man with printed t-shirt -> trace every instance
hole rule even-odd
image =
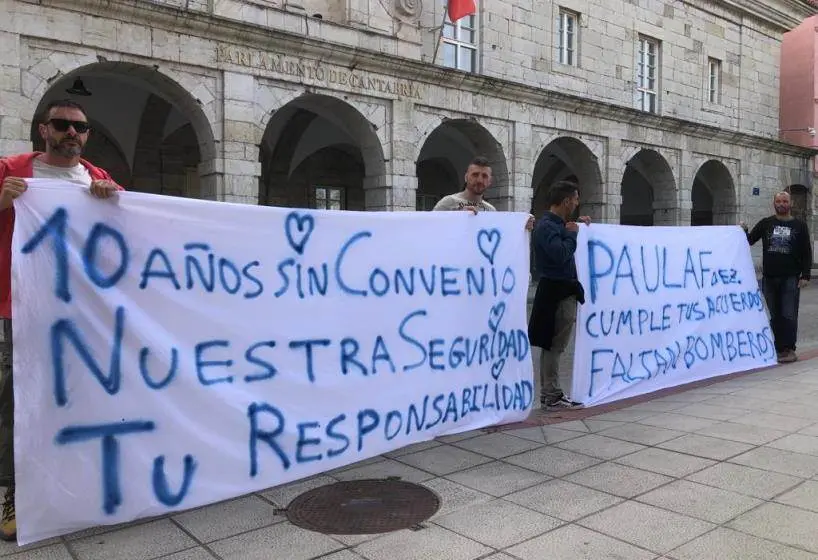
[[[80,157],[88,139],[90,129],[86,113],[80,105],[69,100],[51,102],[46,108],[39,130],[47,151],[26,153],[0,158],[0,288],[0,321],[2,325],[0,332],[0,485],[7,487],[0,526],[0,539],[11,541],[16,539],[15,483],[13,442],[14,404],[12,364],[11,247],[14,224],[14,200],[26,192],[26,178],[43,178],[63,180],[87,186],[92,194],[99,198],[108,198],[121,189],[106,171],[91,164]],[[27,372],[15,372],[19,376]]]
[[[584,303],[584,290],[578,278],[574,257],[577,248],[578,224],[571,219],[579,205],[579,189],[577,184],[569,181],[559,181],[550,188],[547,201],[550,209],[537,221],[532,236],[535,258],[536,272],[539,279],[529,322],[528,333],[531,346],[541,348],[540,370],[542,407],[550,410],[575,407],[580,405],[568,399],[559,385],[559,364],[561,356],[567,347],[576,321],[577,303]],[[591,223],[590,217],[583,216],[578,219],[587,225]]]
[[[791,215],[791,198],[789,192],[778,192],[774,198],[775,215],[764,218],[748,233],[747,225],[742,222],[741,226],[747,234],[748,241],[751,246],[761,239],[763,251],[762,276],[762,288],[769,312],[779,363],[789,363],[797,360],[796,347],[800,293],[800,289],[807,285],[811,278],[812,254],[812,243],[807,224]]]
[[[486,158],[479,156],[472,160],[466,171],[464,179],[465,186],[463,191],[445,196],[434,206],[433,211],[453,211],[464,210],[469,211],[476,215],[480,211],[496,211],[495,207],[483,199],[484,192],[492,185],[492,169],[489,162]],[[532,231],[534,224],[534,217],[531,215],[526,225],[526,231]]]

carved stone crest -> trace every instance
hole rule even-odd
[[[421,14],[422,8],[422,0],[395,0],[394,4],[396,9],[396,17],[403,20],[414,21],[418,20]]]

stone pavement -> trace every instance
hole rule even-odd
[[[46,543],[20,553],[15,545],[1,544],[0,556],[20,560],[214,560],[423,560],[656,559],[818,559],[818,361],[804,361],[741,376],[581,420],[491,433],[475,431],[420,444],[300,482],[167,518],[150,520],[123,528],[96,529]],[[354,537],[323,535],[296,528],[277,512],[303,491],[334,481],[395,476],[430,487],[443,498],[440,511],[420,529]]]
[[[573,420],[534,413],[527,428],[468,432],[413,446],[307,480],[197,510],[120,527],[94,529],[22,549],[0,541],[0,558],[14,560],[384,560],[505,560],[576,559],[775,560],[818,559],[818,359],[798,363],[735,376],[704,386],[682,390],[620,409]],[[303,491],[337,481],[395,476],[424,485],[441,496],[441,509],[421,529],[352,537],[317,534],[293,526],[278,511]],[[818,355],[818,287],[806,289],[802,298],[800,347],[805,358]]]

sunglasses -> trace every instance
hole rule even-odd
[[[51,124],[58,132],[64,132],[68,131],[69,127],[73,127],[76,132],[80,134],[86,133],[90,130],[90,126],[88,122],[54,118],[46,122],[46,124]]]

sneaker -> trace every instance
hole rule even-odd
[[[784,350],[778,354],[778,363],[792,363],[797,361],[798,357],[794,350]]]
[[[547,399],[542,403],[544,408],[552,410],[561,409],[570,409],[580,407],[583,405],[569,399],[564,395],[560,396],[562,397],[557,398]]]
[[[0,538],[4,541],[16,541],[16,520],[15,497],[14,487],[12,486],[6,489],[2,514],[2,518],[0,518]]]

